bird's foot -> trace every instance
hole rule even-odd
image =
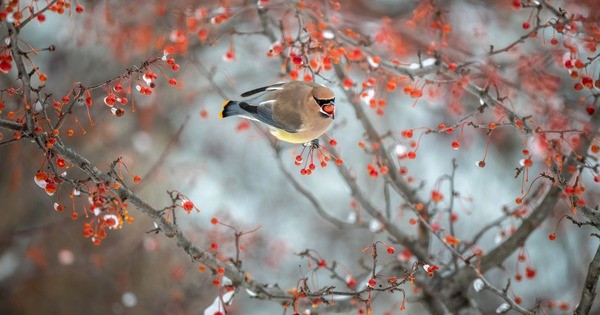
[[[303,144],[304,147],[309,147],[315,149],[319,148],[320,146],[320,144],[319,139],[314,139],[310,141]]]

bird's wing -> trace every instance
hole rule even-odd
[[[284,84],[287,84],[284,82],[282,83],[278,83],[271,85],[258,88],[245,92],[240,95],[243,97],[248,97],[254,95],[258,93],[275,90],[280,90],[282,89]]]
[[[258,106],[254,106],[249,104],[245,102],[240,102],[240,107],[249,114],[245,117],[255,120],[259,121],[271,127],[279,129],[284,130],[290,133],[296,133],[300,131],[290,126],[287,126],[284,124],[275,120],[273,116],[273,107],[275,100],[262,101]]]
[[[269,125],[286,131],[290,133],[296,133],[300,131],[295,126],[287,124],[276,119],[273,115],[273,107],[277,102],[274,100],[268,100],[260,103],[257,107],[257,118],[261,121]]]
[[[306,120],[311,117],[312,111],[318,112],[318,106],[312,109],[307,106],[307,101],[314,101],[310,95],[312,88],[308,82],[301,82],[295,81],[289,83],[281,90],[272,92],[268,94],[273,99],[277,99],[277,103],[272,104],[274,121],[275,120],[288,127],[295,130],[302,130],[307,128],[307,124],[310,125],[311,121]]]

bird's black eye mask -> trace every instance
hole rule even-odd
[[[334,104],[335,98],[329,99],[318,99],[315,97],[313,97],[319,106],[320,108],[320,112],[323,116],[327,118],[328,117],[334,118],[334,113],[335,109]]]
[[[322,106],[330,103],[334,103],[335,99],[336,98],[326,99],[319,99],[315,97],[313,97],[319,106],[322,107]]]

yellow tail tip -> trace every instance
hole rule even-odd
[[[226,106],[230,101],[231,100],[226,100],[222,103],[221,108],[221,110],[218,115],[218,118],[221,119],[223,118],[223,113],[224,109]]]

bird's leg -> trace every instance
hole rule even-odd
[[[319,139],[314,139],[310,141],[303,144],[304,147],[310,147],[312,149],[316,149],[320,147]]]

